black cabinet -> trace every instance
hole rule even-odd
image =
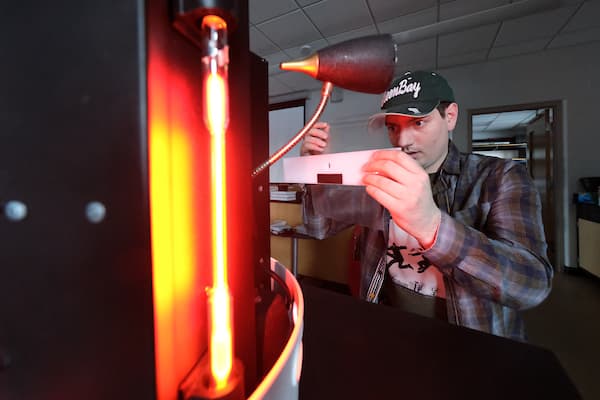
[[[596,276],[600,277],[600,206],[593,204],[579,203],[576,205],[577,225],[578,261],[578,266],[582,268]]]

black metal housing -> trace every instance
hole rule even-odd
[[[172,27],[171,4],[166,0],[113,0],[96,2],[66,1],[4,2],[0,7],[0,88],[0,205],[15,199],[27,204],[28,216],[22,221],[12,222],[0,214],[0,239],[3,244],[0,254],[0,400],[33,399],[156,399],[153,304],[148,181],[148,42],[164,47],[168,65],[186,82],[201,108],[200,52]],[[268,209],[268,186],[261,194],[249,179],[255,160],[268,157],[268,150],[255,156],[256,144],[267,140],[265,103],[259,114],[250,115],[249,102],[266,101],[266,67],[255,70],[248,48],[248,18],[246,1],[240,3],[236,32],[230,36],[230,86],[236,93],[230,106],[232,119],[227,151],[237,155],[228,161],[229,187],[233,215],[244,220],[230,220],[232,287],[236,333],[235,351],[243,363],[247,389],[256,384],[256,340],[254,323],[256,270],[268,264],[268,219],[258,218],[255,209]],[[89,201],[101,201],[107,209],[106,218],[99,223],[87,221],[84,210]],[[197,238],[200,246],[209,241],[209,229],[204,237]],[[251,80],[251,70],[265,75]],[[198,135],[205,134],[201,123],[197,124]]]
[[[19,223],[0,219],[0,238],[5,244],[0,254],[0,345],[12,361],[0,374],[0,399],[154,398],[153,309],[147,171],[144,2],[131,1],[84,2],[79,1],[4,3],[0,7],[0,46],[5,54],[0,65],[0,126],[0,202],[16,198],[26,204],[29,210],[27,218]],[[103,202],[107,211],[105,220],[97,224],[89,223],[84,214],[85,205],[92,200]]]

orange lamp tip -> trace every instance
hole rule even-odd
[[[202,23],[203,26],[207,26],[212,28],[215,29],[226,29],[227,25],[225,21],[220,17],[216,15],[208,15],[203,18]]]
[[[319,58],[317,53],[315,53],[310,56],[301,60],[297,60],[286,62],[280,64],[280,69],[285,71],[289,71],[302,72],[314,78],[316,78],[318,74],[319,66]]]

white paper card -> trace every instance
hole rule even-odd
[[[363,167],[375,150],[369,150],[295,157],[283,158],[283,172],[284,182],[291,183],[303,183],[307,184],[326,183],[334,183],[348,185],[363,185],[362,181],[364,174]],[[398,148],[391,148],[397,151]]]

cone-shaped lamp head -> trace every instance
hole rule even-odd
[[[280,64],[280,68],[287,71],[294,71],[303,72],[318,80],[330,82],[339,87],[360,92],[377,94],[386,90],[393,77],[396,60],[395,46],[390,35],[376,35],[349,40],[333,45],[320,50],[305,59]]]

